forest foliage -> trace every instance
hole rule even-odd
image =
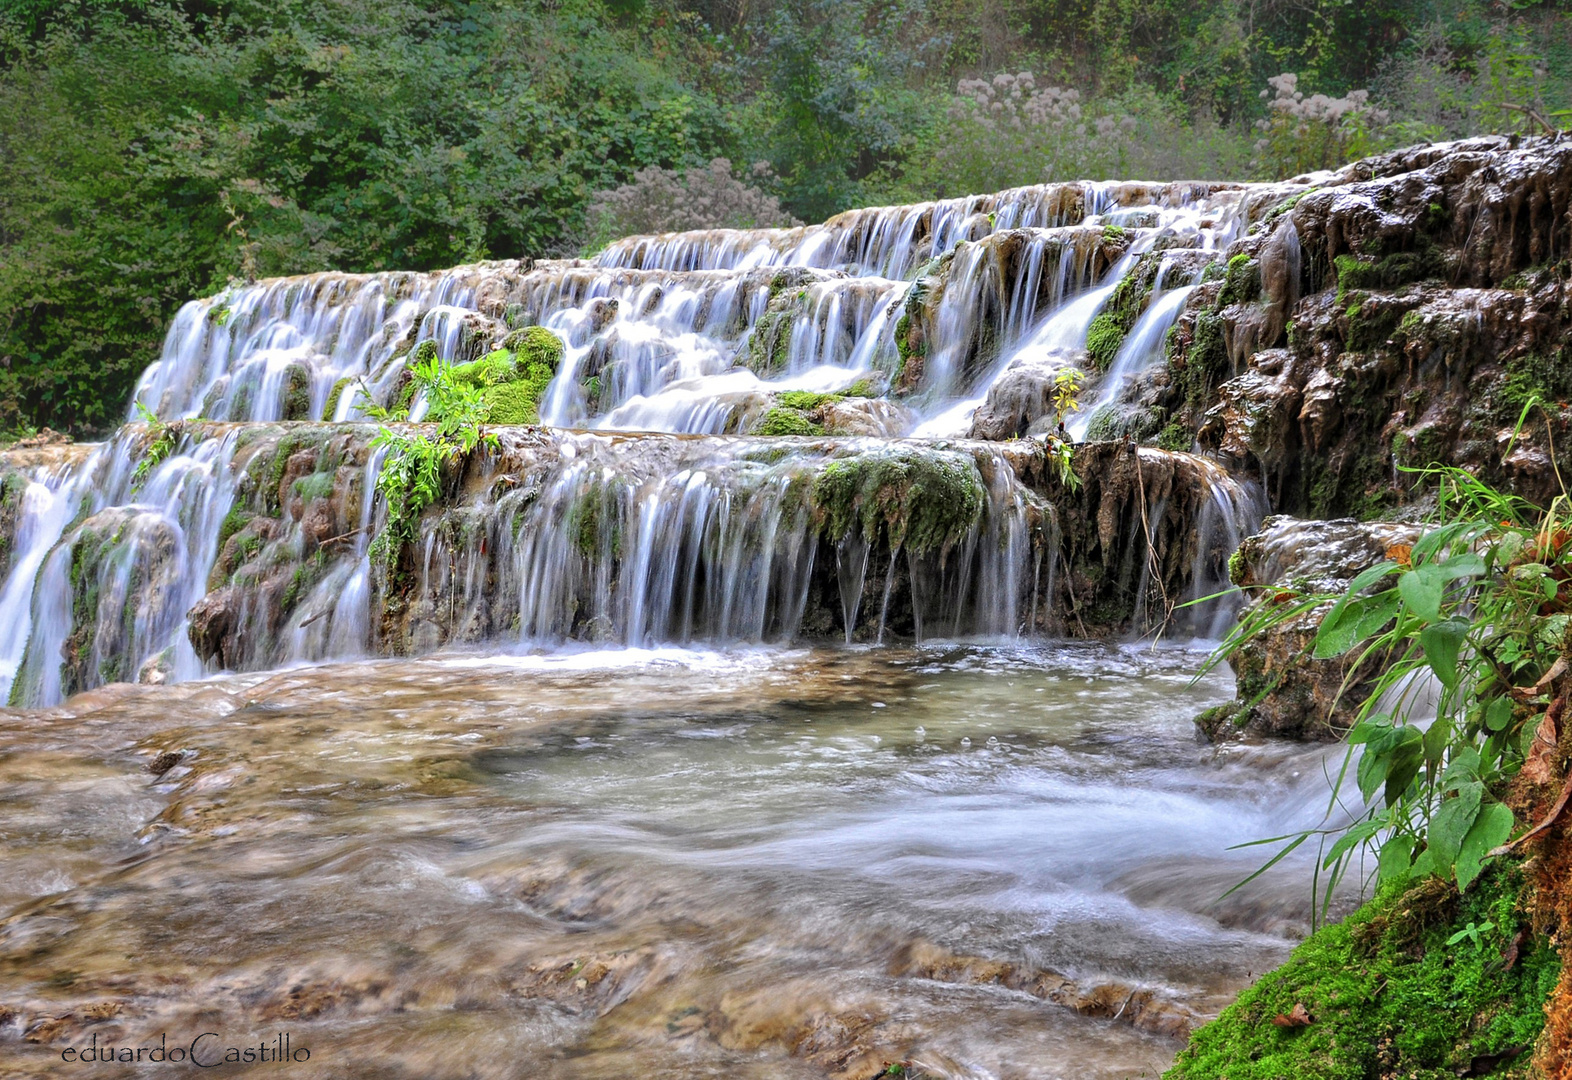
[[[1405,142],[1565,123],[1572,73],[1572,21],[1565,2],[1374,0],[604,0],[0,0],[0,429],[47,425],[90,434],[114,426],[178,304],[237,280],[317,270],[430,269],[483,258],[579,254],[621,231],[662,225],[661,206],[713,205],[740,221],[815,221],[853,205],[947,196],[1045,180],[1287,175]]]

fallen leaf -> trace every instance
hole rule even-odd
[[[1272,1023],[1280,1027],[1290,1028],[1305,1027],[1313,1023],[1313,1019],[1302,1003],[1296,1003],[1287,1015],[1279,1014],[1273,1018]]]
[[[1539,723],[1528,754],[1520,773],[1527,782],[1537,784],[1550,782],[1555,779],[1553,760],[1559,738],[1558,720],[1565,708],[1566,698],[1564,694],[1553,701]]]
[[[1556,823],[1572,795],[1572,773],[1569,773],[1557,801],[1543,819],[1530,830],[1517,838],[1489,852],[1490,857],[1495,857],[1510,851],[1517,846],[1549,829]]]
[[[1522,931],[1518,931],[1501,954],[1503,966],[1502,971],[1509,971],[1515,966],[1520,954],[1520,947],[1525,935]]]
[[[1517,1057],[1529,1048],[1527,1043],[1493,1054],[1475,1055],[1467,1066],[1460,1067],[1455,1070],[1457,1077],[1483,1077],[1491,1074],[1501,1065]]]

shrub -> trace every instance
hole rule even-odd
[[[1139,177],[1156,180],[1238,175],[1248,162],[1248,143],[1239,133],[1221,128],[1208,116],[1189,122],[1175,106],[1148,88],[1135,86],[1114,97],[1088,101],[1075,89],[1041,84],[1033,72],[960,80],[941,117],[911,156],[911,164],[898,190],[911,198],[956,195],[1045,182]]]
[[[1357,575],[1341,596],[1274,588],[1247,615],[1219,652],[1227,656],[1255,634],[1330,603],[1314,641],[1316,658],[1353,657],[1345,688],[1374,668],[1377,674],[1346,740],[1364,747],[1353,776],[1366,807],[1352,825],[1304,832],[1288,839],[1284,853],[1314,837],[1334,837],[1322,865],[1331,872],[1326,896],[1362,846],[1373,850],[1381,882],[1436,876],[1466,891],[1514,829],[1514,812],[1499,800],[1505,781],[1532,759],[1534,740],[1543,735],[1543,692],[1572,656],[1572,554],[1564,495],[1544,511],[1491,489],[1461,469],[1438,466],[1412,471],[1439,484],[1434,522],[1415,544],[1390,547],[1386,560]],[[1432,721],[1420,700],[1427,677],[1440,687]]]
[[[729,160],[717,157],[706,166],[681,172],[654,166],[637,171],[631,182],[610,190],[597,192],[590,201],[587,229],[591,248],[596,249],[621,236],[719,228],[759,228],[801,224],[781,207],[778,199],[733,177]],[[752,168],[753,177],[762,180],[769,178],[769,166],[759,162]]]
[[[1315,170],[1333,168],[1378,149],[1381,134],[1390,114],[1371,105],[1369,91],[1358,88],[1337,99],[1320,93],[1307,96],[1298,86],[1298,75],[1286,72],[1267,80],[1271,89],[1261,91],[1261,98],[1268,99],[1269,116],[1255,123],[1262,136],[1255,143],[1257,170],[1272,178],[1284,178]]]

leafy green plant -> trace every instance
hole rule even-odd
[[[1351,767],[1365,807],[1351,824],[1269,839],[1283,844],[1268,866],[1313,837],[1329,842],[1319,867],[1328,873],[1327,898],[1359,850],[1373,852],[1380,882],[1435,875],[1466,890],[1514,831],[1514,814],[1497,796],[1505,780],[1518,771],[1532,745],[1546,687],[1572,654],[1572,508],[1564,493],[1544,510],[1496,490],[1459,468],[1436,466],[1411,472],[1437,486],[1435,518],[1413,545],[1393,545],[1384,560],[1355,577],[1341,596],[1271,588],[1218,651],[1218,660],[1285,620],[1326,607],[1314,641],[1315,659],[1351,659],[1343,691],[1375,670],[1374,680],[1346,737],[1351,749],[1337,778],[1339,786]],[[1433,720],[1426,698],[1435,696]]]
[[[1055,374],[1052,386],[1050,403],[1054,413],[1055,427],[1062,429],[1067,415],[1080,409],[1079,396],[1085,381],[1085,375],[1079,368],[1068,367],[1060,370]]]
[[[1487,919],[1481,924],[1471,920],[1461,929],[1450,936],[1446,941],[1447,946],[1453,946],[1466,939],[1472,943],[1476,950],[1483,946],[1483,935],[1495,929],[1495,923]]]
[[[481,445],[496,446],[496,438],[482,430],[486,407],[480,387],[455,378],[452,366],[430,352],[411,366],[411,380],[428,405],[426,420],[436,425],[434,434],[395,430],[383,424],[371,443],[374,448],[387,448],[386,457],[377,478],[377,490],[387,501],[386,524],[371,545],[373,558],[391,572],[405,546],[418,539],[419,517],[442,493],[441,475],[443,467],[463,459]],[[407,419],[407,410],[398,418],[385,409],[376,410],[379,419]]]
[[[1079,395],[1084,384],[1085,374],[1075,367],[1066,367],[1055,374],[1052,386],[1050,404],[1053,410],[1056,430],[1063,433],[1065,417],[1080,408]],[[1078,489],[1081,482],[1073,467],[1073,448],[1068,439],[1058,435],[1050,435],[1046,441],[1045,452],[1054,465],[1061,482],[1072,490]]]
[[[132,492],[138,491],[149,477],[173,452],[178,442],[178,432],[174,426],[162,420],[139,400],[135,405],[139,420],[149,425],[154,435],[138,463],[132,477]]]
[[[1057,436],[1050,436],[1047,440],[1045,450],[1048,457],[1053,464],[1062,483],[1072,491],[1080,489],[1081,480],[1073,467],[1073,446],[1068,441]]]

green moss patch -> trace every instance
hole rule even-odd
[[[1242,253],[1229,259],[1224,272],[1224,284],[1218,300],[1219,307],[1234,303],[1247,303],[1259,298],[1262,290],[1262,281],[1259,262]]]
[[[901,545],[914,552],[947,548],[963,539],[981,515],[986,497],[982,478],[970,456],[952,452],[901,446],[831,462],[818,476],[813,497],[831,539],[843,538],[859,523],[864,536],[872,539],[883,525],[892,546]]]
[[[480,389],[486,406],[485,422],[500,425],[523,425],[539,423],[539,405],[560,364],[564,350],[563,343],[551,331],[539,326],[531,326],[508,335],[502,347],[468,363],[454,366],[452,374],[455,380]]]
[[[1437,880],[1388,887],[1341,923],[1323,928],[1299,946],[1287,963],[1252,986],[1214,1022],[1196,1031],[1166,1080],[1360,1080],[1387,1076],[1426,1080],[1454,1080],[1458,1075],[1525,1076],[1533,1044],[1544,1024],[1543,1005],[1560,975],[1560,958],[1545,940],[1534,938],[1518,905],[1523,876],[1516,866],[1492,868],[1465,896]],[[1311,1019],[1306,1025],[1289,1024],[1297,1006]]]
[[[822,425],[812,420],[806,411],[798,408],[778,407],[768,410],[756,434],[767,436],[813,436],[825,434]]]
[[[1429,245],[1422,245],[1418,250],[1395,252],[1378,259],[1347,254],[1337,256],[1333,261],[1337,284],[1338,303],[1342,304],[1349,291],[1391,289],[1406,284],[1439,277],[1444,273],[1444,265],[1436,249]]]
[[[333,385],[324,408],[323,419],[331,421],[335,417],[340,399],[346,387],[355,380],[349,377],[339,378]]]

